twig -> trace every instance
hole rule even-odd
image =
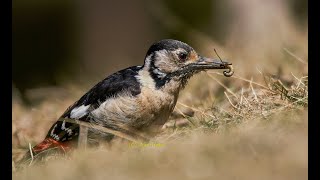
[[[216,54],[219,58],[222,63],[222,60],[218,54],[215,48],[214,50]]]

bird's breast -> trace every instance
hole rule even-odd
[[[141,93],[136,96],[129,95],[125,93],[109,99],[100,105],[100,107],[92,112],[94,119],[100,123],[104,124],[108,124],[114,121],[121,122],[134,128],[139,129],[149,128],[151,126],[156,126],[160,127],[167,121],[175,106],[178,97],[178,93],[174,94],[164,92],[160,90],[156,90],[145,87],[141,87]]]
[[[178,94],[172,94],[164,92],[160,90],[152,90],[148,88],[142,88],[142,92],[137,99],[138,101],[139,106],[141,106],[143,110],[143,114],[145,114],[146,120],[150,119],[150,122],[145,123],[148,125],[157,125],[161,126],[162,125],[167,121],[175,106],[177,99]]]

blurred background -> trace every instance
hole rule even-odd
[[[151,44],[161,39],[170,38],[176,39],[186,42],[204,56],[216,57],[213,51],[215,47],[221,57],[235,64],[236,72],[245,76],[250,72],[254,72],[257,65],[269,67],[271,62],[281,62],[272,70],[284,71],[280,68],[300,62],[284,60],[294,54],[307,61],[307,0],[241,0],[229,0],[225,1],[211,0],[194,1],[190,0],[157,0],[153,1],[141,0],[120,0],[116,1],[104,0],[79,1],[63,0],[52,1],[48,0],[13,0],[13,9],[12,37],[13,45],[13,73],[12,80],[14,97],[20,97],[24,103],[38,102],[33,97],[32,92],[40,88],[51,87],[55,92],[57,87],[64,87],[71,84],[81,86],[87,89],[97,82],[113,72],[130,66],[142,64],[146,52]]]

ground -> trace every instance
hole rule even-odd
[[[249,73],[242,76],[237,73],[237,66],[235,66],[235,75],[229,78],[225,77],[218,71],[207,71],[193,77],[186,88],[181,93],[174,112],[160,134],[147,144],[131,143],[127,144],[121,143],[110,145],[102,145],[98,148],[79,149],[69,154],[55,155],[43,159],[41,163],[33,163],[18,171],[16,161],[29,147],[29,143],[33,145],[42,140],[53,122],[62,114],[64,110],[78,98],[86,90],[75,86],[68,86],[56,88],[44,88],[31,91],[28,96],[36,102],[33,106],[26,106],[22,104],[18,96],[13,97],[13,125],[12,134],[13,138],[12,161],[14,179],[123,179],[127,178],[134,179],[209,179],[213,178],[224,179],[303,179],[307,178],[307,167],[308,95],[308,75],[303,62],[297,62],[296,57],[288,56],[286,60],[291,61],[294,65],[284,67],[285,71],[270,74],[262,69],[253,69],[258,73],[248,79]],[[272,63],[269,69],[277,69],[281,67],[281,63]]]

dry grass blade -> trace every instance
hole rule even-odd
[[[12,163],[12,171],[15,172],[17,170],[15,166],[15,162],[13,160]]]
[[[231,101],[229,97],[225,91],[224,93],[227,98],[229,102],[232,106],[233,107],[236,109],[240,109],[234,105]]]
[[[251,104],[245,96],[243,96],[243,98],[246,102],[249,107],[253,107],[252,106]]]
[[[194,111],[198,112],[205,116],[209,116],[213,118],[215,117],[202,111],[196,108],[192,107],[189,106],[180,102],[177,102],[178,104],[191,109]]]
[[[79,135],[78,143],[78,147],[80,147],[84,149],[86,149],[87,142],[88,136],[88,127],[80,125],[79,130],[80,130]]]
[[[194,126],[196,125],[187,117],[189,116],[187,116],[178,108],[175,109],[186,119]],[[175,119],[174,128],[176,127],[176,121]]]
[[[300,62],[307,65],[309,63],[306,62],[302,59],[291,52],[286,48],[283,48],[283,50],[293,57]]]
[[[236,75],[234,75],[229,78],[233,78],[241,80],[246,82],[251,83],[258,86],[263,88],[271,92],[275,92],[274,91],[267,87],[263,85],[256,82],[251,82],[251,80],[246,79]],[[208,72],[206,73],[213,74],[217,74],[223,76],[225,76],[221,73],[215,72]]]
[[[296,88],[297,90],[300,86],[301,83],[305,88],[306,86],[302,81],[303,77],[299,79],[300,78],[297,78],[291,71],[291,75],[299,82]]]
[[[211,78],[215,80],[217,83],[218,81],[218,85],[219,84],[223,87],[231,94],[238,99],[239,99],[237,95],[233,92],[229,89],[231,88],[226,87],[223,83],[218,80],[207,72],[207,75]]]
[[[33,155],[31,143],[29,143],[29,151],[31,156],[31,160],[29,164],[30,167],[32,163],[33,163],[34,157]]]
[[[252,91],[252,92],[254,95],[255,100],[258,102],[259,102],[257,95],[252,85],[253,77],[251,77],[250,83],[250,87]]]
[[[299,99],[286,105],[279,107],[280,108],[270,110],[271,113],[274,113],[279,112],[285,109],[286,108],[287,108],[295,104],[304,100],[308,98],[309,97],[306,97]]]
[[[241,90],[240,100],[239,104],[242,105],[243,101],[242,103],[243,99],[243,95],[244,91],[242,87]]]
[[[149,137],[148,139],[146,136],[139,132],[131,128],[125,128],[126,131],[130,132],[131,135],[105,127],[96,124],[84,122],[76,120],[64,118],[62,118],[59,120],[73,123],[75,123],[86,127],[95,129],[103,132],[112,134],[122,138],[126,139],[130,141],[137,142],[144,142],[149,141]],[[122,126],[120,127],[124,129],[124,126]]]

